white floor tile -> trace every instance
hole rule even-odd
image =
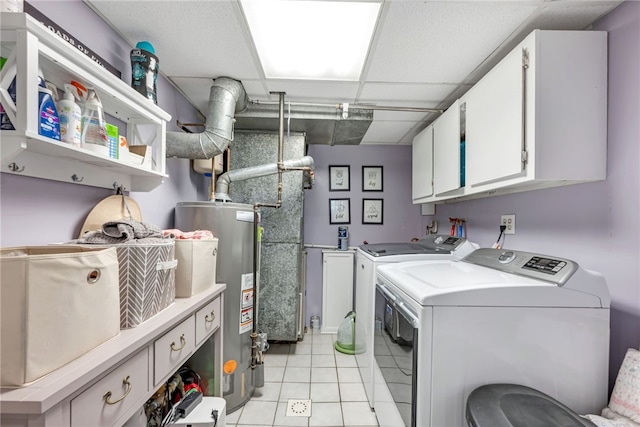
[[[264,382],[282,382],[284,374],[285,367],[271,367],[266,364],[264,371]]]
[[[309,417],[286,417],[287,401],[283,402],[279,402],[277,408],[274,426],[293,426],[304,427],[308,426],[309,421]]]
[[[238,409],[232,413],[227,413],[226,416],[226,424],[229,425],[233,425],[237,424],[238,421],[242,412],[243,408]]]
[[[289,399],[309,399],[310,393],[310,383],[302,383],[284,382],[281,389],[279,401],[286,401]]]
[[[301,343],[293,344],[290,346],[289,353],[291,355],[311,354],[312,352],[312,345],[310,341],[307,343]]]
[[[338,386],[338,383],[311,383],[311,393],[310,397],[313,403],[318,402],[340,402],[340,394]]]
[[[288,358],[288,354],[271,353],[270,351],[266,351],[265,356],[264,363],[268,366],[273,367],[278,366],[283,367],[287,365]]]
[[[337,368],[338,374],[338,378],[339,382],[362,382],[358,368],[344,368],[340,367]]]
[[[285,371],[283,381],[286,382],[309,383],[310,377],[311,368],[307,367],[287,367]]]
[[[311,347],[312,354],[316,355],[320,354],[329,355],[333,355],[335,351],[334,348],[333,344],[327,343],[313,343]]]
[[[272,426],[274,421],[278,402],[266,402],[249,400],[245,405],[239,420],[237,424],[240,425]]]
[[[256,388],[252,397],[251,400],[264,401],[278,401],[282,384],[281,382],[265,382],[263,387]]]
[[[312,415],[309,421],[309,426],[343,426],[342,412],[340,403],[312,403]]]
[[[354,355],[350,355],[338,352],[335,353],[336,366],[341,367],[358,367],[356,359]]]
[[[316,335],[318,334],[314,335],[313,336],[313,341],[312,339],[313,344],[329,344],[333,345],[334,340],[335,342],[336,335],[334,334],[322,334]]]
[[[311,367],[336,367],[336,363],[335,356],[333,355],[313,354],[311,357]]]
[[[354,383],[339,383],[340,395],[340,400],[343,402],[363,402],[367,401],[367,396],[363,384],[354,382]]]
[[[311,367],[311,383],[317,383],[338,382],[338,380],[336,368],[315,368]]]
[[[311,354],[297,354],[288,356],[287,367],[311,367],[312,359]]]
[[[290,344],[270,344],[270,346],[268,350],[267,349],[267,354],[289,354],[290,348]]]
[[[342,412],[345,426],[373,426],[377,425],[377,420],[374,413],[366,402],[342,402]]]

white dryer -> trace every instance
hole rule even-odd
[[[461,260],[411,262],[385,265],[378,268],[375,304],[375,312],[384,325],[375,332],[375,410],[380,426],[460,427],[466,425],[464,415],[466,398],[476,388],[487,383],[512,383],[531,387],[549,395],[579,413],[596,413],[607,404],[610,296],[604,279],[600,274],[581,268],[574,261],[519,251],[479,249]]]
[[[460,237],[433,234],[425,236],[417,242],[403,242],[366,244],[359,247],[356,254],[356,279],[355,300],[356,322],[356,359],[371,409],[374,405],[374,395],[373,386],[374,382],[373,357],[373,332],[375,327],[374,308],[374,300],[376,281],[376,268],[381,265],[406,261],[460,259],[477,249],[478,245]]]

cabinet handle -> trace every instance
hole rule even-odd
[[[175,342],[172,342],[170,347],[172,351],[178,351],[182,350],[185,346],[186,344],[186,340],[184,335],[183,333],[180,337],[181,347],[177,348],[175,346]]]
[[[125,399],[130,392],[132,388],[132,386],[130,382],[129,381],[130,376],[128,376],[123,379],[123,385],[127,387],[125,392],[121,397],[114,401],[111,401],[110,399],[112,395],[112,391],[107,391],[103,396],[105,403],[109,405],[113,405]]]
[[[208,323],[212,323],[215,319],[215,312],[212,310],[210,314],[205,316],[205,322]],[[208,317],[211,316],[211,318]]]

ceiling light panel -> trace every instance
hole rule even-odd
[[[241,4],[266,77],[271,78],[339,80],[354,81],[359,80],[371,41],[380,9],[380,2],[265,0],[241,0]]]

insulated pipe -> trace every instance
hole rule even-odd
[[[215,201],[230,202],[229,191],[229,184],[234,181],[241,181],[279,173],[278,163],[267,164],[229,171],[219,176],[216,181],[215,194]],[[282,171],[308,169],[312,171],[315,167],[313,158],[309,156],[305,156],[299,159],[282,161]]]
[[[235,113],[246,110],[249,100],[241,82],[227,77],[220,77],[214,80],[210,93],[207,118],[205,125],[205,130],[201,133],[166,132],[166,157],[173,157],[193,159],[209,159],[223,152],[234,139],[234,133]]]

